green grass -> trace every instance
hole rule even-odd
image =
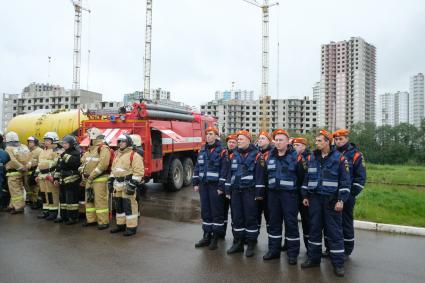
[[[367,174],[367,183],[365,188],[362,193],[358,196],[355,209],[355,219],[383,223],[425,227],[425,166],[395,165],[388,165],[366,164]]]
[[[367,174],[367,182],[376,184],[378,183],[382,184],[399,185],[410,185],[425,186],[425,166],[420,166],[386,165],[366,164]]]
[[[355,219],[383,223],[425,227],[425,188],[376,184],[367,184],[362,193],[358,196],[355,208]]]

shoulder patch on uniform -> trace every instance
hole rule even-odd
[[[362,155],[360,152],[356,151],[353,158],[353,162],[355,163]]]
[[[344,160],[344,164],[346,172],[349,173],[350,171],[349,164],[347,160],[345,158]]]

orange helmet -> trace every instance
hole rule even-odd
[[[230,140],[237,140],[237,135],[235,134],[229,134],[226,138],[226,142],[228,142]]]
[[[217,135],[219,135],[219,132],[217,128],[213,127],[209,127],[205,129],[205,134],[207,134],[209,132],[213,132]]]
[[[333,133],[333,138],[338,137],[344,136],[348,136],[349,134],[349,130],[342,128],[344,129],[339,129]]]
[[[296,137],[298,138],[294,138],[292,142],[292,144],[298,143],[303,144],[307,146],[308,144],[308,142],[306,138],[300,137]]]
[[[333,141],[333,137],[332,133],[331,133],[324,129],[322,129],[319,131],[319,135],[323,135],[325,138],[329,140],[329,141],[331,145]]]
[[[272,138],[271,138],[269,133],[265,131],[261,131],[263,132],[260,132],[258,136],[264,135],[262,136],[265,136],[270,142]]]
[[[249,131],[245,130],[241,130],[237,132],[237,136],[241,135],[245,136],[251,141],[252,141],[252,137]]]
[[[277,130],[273,131],[272,135],[273,139],[274,139],[276,135],[281,134],[286,135],[289,139],[290,137],[287,131],[283,129],[275,129]]]

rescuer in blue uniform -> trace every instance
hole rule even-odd
[[[10,199],[10,194],[9,194],[7,182],[6,177],[6,171],[5,164],[9,162],[10,160],[9,154],[1,147],[0,148],[0,211],[6,211],[8,207]]]
[[[351,192],[348,199],[344,204],[342,215],[342,219],[344,239],[345,256],[350,256],[353,250],[355,237],[354,236],[353,213],[357,195],[361,192],[365,185],[366,179],[366,170],[363,159],[363,155],[355,145],[349,142],[349,131],[346,129],[340,129],[333,133],[333,137],[338,151],[343,154],[349,163],[350,167]]]
[[[269,250],[263,257],[264,260],[268,260],[280,258],[282,239],[282,226],[284,220],[285,222],[285,238],[287,242],[287,250],[288,262],[291,266],[296,264],[300,248],[300,241],[297,216],[300,196],[299,191],[305,174],[302,158],[293,148],[289,143],[289,135],[284,129],[276,129],[272,135],[275,142],[275,147],[266,158],[266,164],[268,176],[267,189],[268,208],[269,214],[268,244]]]
[[[231,134],[226,137],[226,141],[227,147],[223,152],[224,156],[224,160],[223,165],[221,169],[222,171],[221,176],[226,176],[227,178],[228,171],[230,167],[230,156],[237,147],[237,135],[235,134]],[[231,200],[226,197],[224,199],[224,224],[225,222],[224,229],[225,233],[223,238],[224,238],[227,230],[228,218],[229,211],[230,205],[230,201]],[[232,228],[232,232],[233,234],[233,230]]]
[[[226,161],[223,152],[220,141],[218,139],[219,134],[216,128],[210,127],[205,130],[206,138],[206,143],[199,153],[193,175],[193,181],[194,191],[199,192],[200,196],[201,206],[202,228],[204,232],[202,239],[195,244],[196,248],[208,246],[211,251],[217,249],[218,239],[224,237],[225,232],[224,213],[224,184],[227,176],[219,176],[222,172],[221,168]]]
[[[301,191],[300,190],[299,207],[299,211],[301,218],[302,227],[303,233],[303,239],[306,250],[308,248],[309,228],[309,220],[308,207],[303,205],[303,199],[301,195]],[[308,168],[306,164],[308,155],[311,153],[308,147],[308,142],[306,138],[301,137],[297,137],[292,140],[293,147],[302,158],[303,165],[305,170]],[[285,239],[285,243],[282,247],[282,251],[287,251],[286,241]]]
[[[259,150],[263,155],[264,160],[265,159],[269,156],[270,152],[273,148],[271,144],[272,139],[269,133],[265,131],[261,131],[257,139],[257,146]],[[267,202],[267,194],[265,194],[263,199],[258,201],[258,223],[259,229],[260,229],[262,221],[262,216],[264,213],[264,217],[266,222],[267,231],[268,231],[269,223],[269,216]],[[266,169],[266,174],[264,178],[267,180],[267,171]],[[266,181],[266,186],[265,190],[267,190],[267,183]]]
[[[237,133],[238,139],[238,148],[230,157],[230,168],[226,182],[226,197],[231,199],[232,217],[233,229],[235,238],[232,247],[226,252],[229,254],[243,252],[245,239],[247,243],[246,257],[252,257],[254,254],[254,248],[259,234],[258,221],[258,205],[257,201],[264,198],[265,191],[264,172],[265,163],[262,155],[251,142],[252,138],[248,131],[242,130]]]
[[[302,186],[303,200],[304,205],[309,206],[310,224],[309,246],[307,252],[308,258],[300,267],[305,268],[320,266],[322,246],[322,232],[325,228],[328,237],[330,252],[330,256],[334,269],[334,273],[340,277],[344,277],[344,242],[342,226],[342,211],[345,203],[348,199],[350,194],[350,179],[349,175],[350,171],[348,162],[342,154],[331,146],[333,137],[332,134],[322,129],[316,137],[316,150],[308,156],[307,162],[308,172],[305,178]]]

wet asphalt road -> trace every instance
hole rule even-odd
[[[320,268],[301,271],[300,264],[289,267],[283,254],[282,259],[264,263],[262,257],[267,247],[266,235],[263,226],[255,257],[247,259],[241,254],[229,256],[224,251],[231,246],[230,232],[225,242],[220,242],[219,250],[195,249],[194,244],[201,235],[201,228],[199,224],[199,197],[188,187],[177,193],[167,193],[160,186],[150,185],[144,197],[139,233],[131,238],[111,234],[107,231],[98,231],[93,227],[67,226],[36,219],[37,212],[27,211],[26,215],[11,215],[0,212],[0,283],[19,282],[310,282],[425,282],[425,238],[364,231],[356,231],[357,242],[354,254],[346,264],[346,277],[340,280],[334,276],[329,260],[323,260]],[[305,259],[305,251],[302,247],[299,264]]]

